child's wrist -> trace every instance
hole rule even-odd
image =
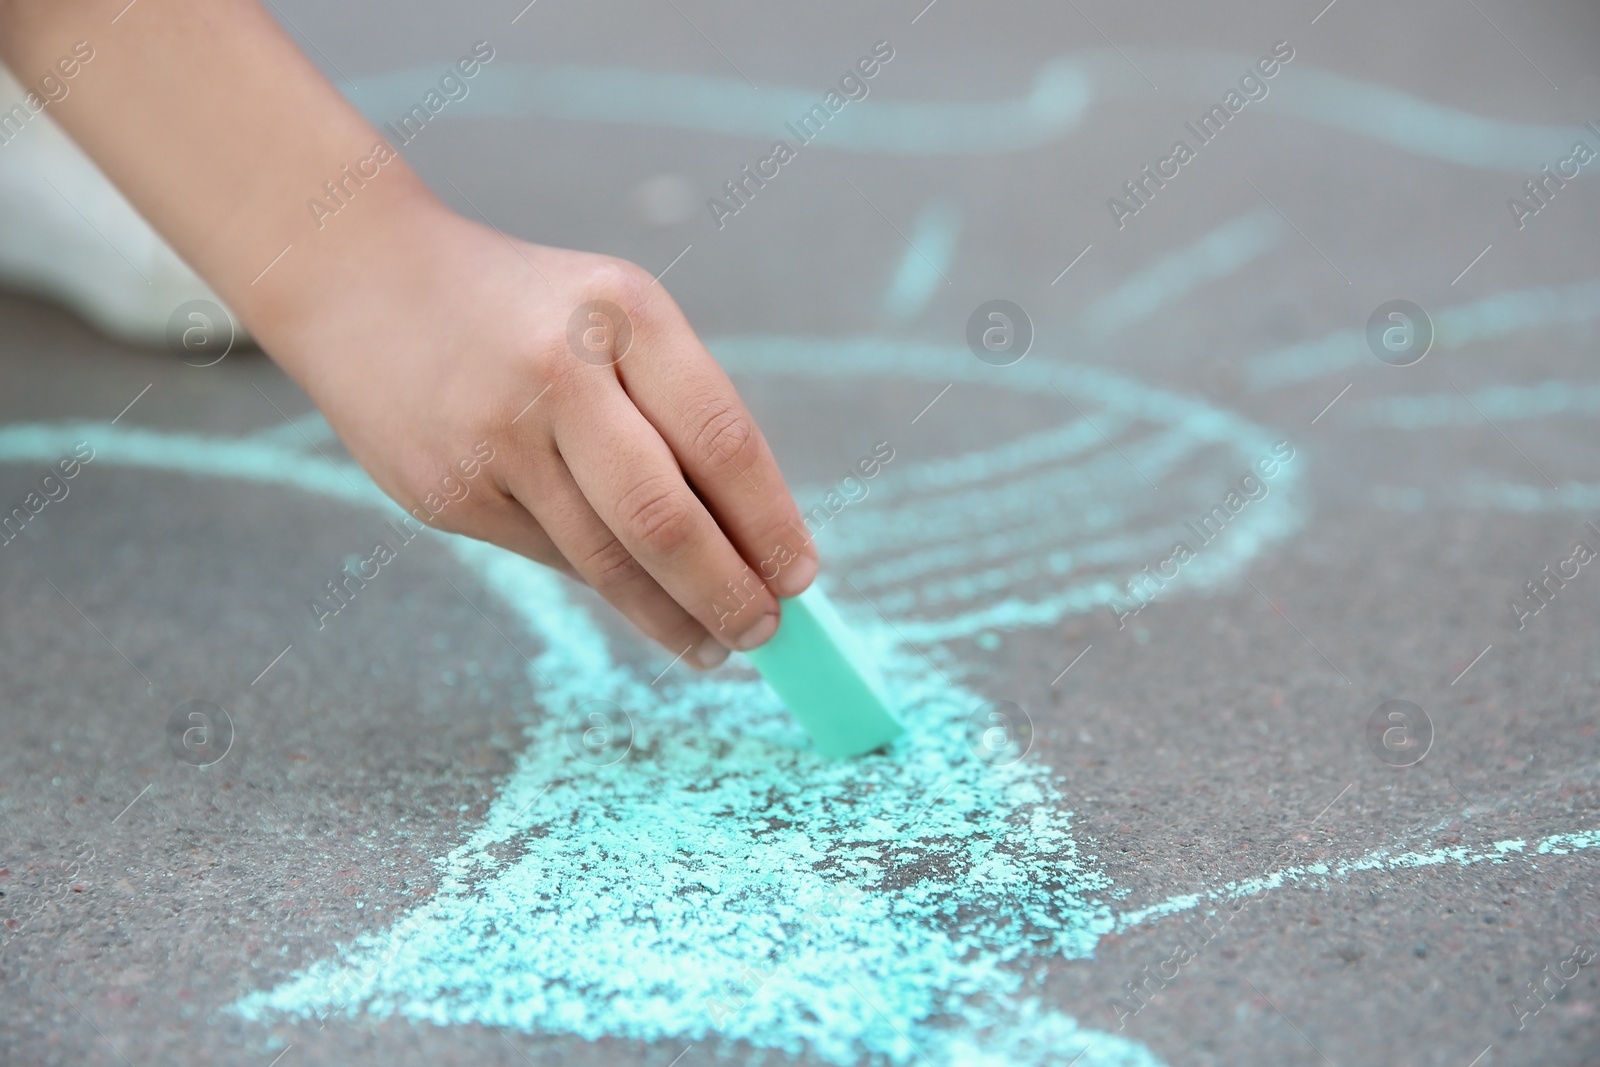
[[[287,244],[281,257],[248,283],[226,294],[246,326],[291,374],[301,379],[301,368],[292,365],[294,353],[305,350],[318,333],[353,304],[365,303],[368,294],[384,287],[395,270],[403,270],[427,244],[442,222],[456,218],[404,164],[361,191],[367,195],[349,201],[334,217],[324,216]]]

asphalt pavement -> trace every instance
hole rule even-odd
[[[626,256],[658,274],[742,390],[816,526],[826,586],[884,670],[909,734],[889,751],[843,765],[817,760],[745,666],[696,680],[560,578],[440,534],[421,535],[322,627],[307,604],[388,531],[385,505],[299,391],[261,352],[241,348],[213,365],[110,342],[50,303],[0,293],[0,508],[27,514],[0,550],[0,1055],[5,1063],[503,1064],[914,1063],[1586,1065],[1600,1062],[1600,644],[1600,380],[1596,368],[1600,11],[1586,3],[1022,4],[749,5],[514,2],[450,6],[282,3],[279,14],[325,71],[378,123],[397,121],[481,40],[494,56],[403,150],[446,202],[517,237]]]

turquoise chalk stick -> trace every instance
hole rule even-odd
[[[745,654],[812,738],[820,754],[838,759],[863,754],[886,744],[904,730],[890,710],[872,666],[856,650],[856,640],[816,583],[796,598],[781,598],[781,621],[778,631],[765,645]]]

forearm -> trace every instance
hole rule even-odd
[[[347,176],[385,140],[308,61],[254,0],[116,0],[77,3],[60,0],[0,0],[0,56],[23,83],[33,85],[84,41],[94,57],[80,65],[66,96],[48,105],[48,112],[71,134],[155,227],[237,312],[268,347],[319,301],[336,298],[362,262],[406,235],[394,231],[399,205],[417,220],[417,206],[437,204],[402,159],[390,159],[358,187]],[[325,182],[343,180],[353,194],[335,222],[307,209],[312,198],[326,199]]]

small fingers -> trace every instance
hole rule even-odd
[[[728,648],[712,637],[660,585],[604,523],[585,498],[573,476],[557,456],[543,463],[536,483],[515,481],[512,492],[548,534],[568,570],[579,576],[643,632],[669,652],[704,670],[718,666],[728,658]]]
[[[686,481],[671,449],[620,388],[600,388],[571,419],[562,419],[556,428],[556,443],[582,495],[632,558],[699,624],[727,647],[746,650],[764,643],[777,629],[779,610],[775,595],[757,576]]]
[[[669,300],[659,322],[642,339],[634,338],[635,358],[618,363],[619,375],[630,396],[666,444],[726,536],[767,586],[779,596],[796,596],[810,584],[819,569],[816,549],[763,434],[726,376]]]

